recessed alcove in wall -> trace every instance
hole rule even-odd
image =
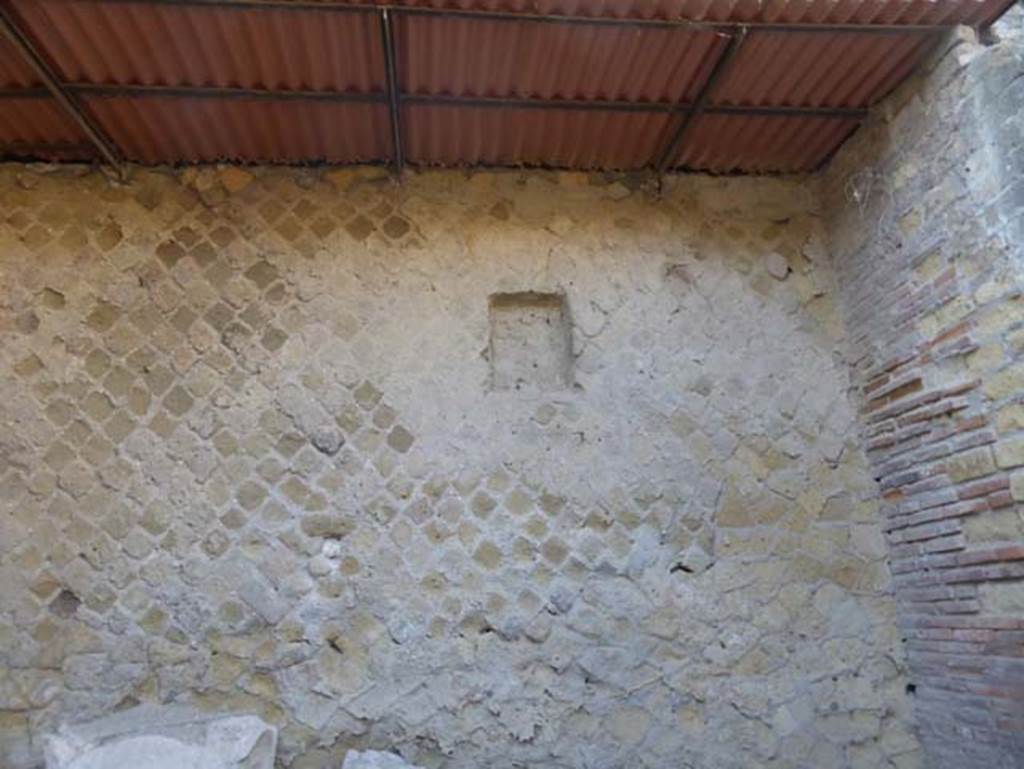
[[[553,390],[568,387],[572,380],[571,324],[565,295],[557,293],[518,292],[493,294],[490,298],[490,355],[492,388],[497,390],[530,389]]]

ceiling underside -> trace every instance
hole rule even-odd
[[[819,167],[856,128],[869,108],[911,74],[954,24],[986,27],[1007,9],[1014,0],[409,0],[402,4],[330,0],[0,0],[0,158],[155,164],[219,162],[345,164],[371,162],[421,166],[533,166],[582,169],[736,172],[805,172]]]

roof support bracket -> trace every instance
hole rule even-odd
[[[713,91],[734,63],[747,34],[747,28],[742,26],[730,34],[726,47],[714,64],[711,71],[693,104],[692,108],[681,117],[679,124],[668,142],[652,162],[659,177],[664,174],[669,165],[677,157],[685,139],[699,116],[707,110]]]
[[[387,96],[389,108],[389,114],[392,138],[393,160],[396,174],[401,176],[404,166],[404,151],[402,138],[400,108],[400,97],[398,87],[396,59],[392,18],[389,8],[382,8],[379,13],[385,59]]]
[[[119,180],[123,181],[126,177],[126,167],[119,150],[106,134],[92,120],[73,96],[67,92],[55,73],[20,29],[9,10],[0,5],[0,33],[11,43],[34,72],[60,107],[84,133],[104,158],[113,168]]]

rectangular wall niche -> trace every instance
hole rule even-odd
[[[493,294],[490,299],[490,358],[492,373],[492,387],[497,390],[528,389],[554,390],[568,387],[572,380],[571,326],[566,299],[563,294],[526,292]]]

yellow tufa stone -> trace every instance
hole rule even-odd
[[[493,543],[488,541],[484,541],[478,546],[473,555],[475,561],[488,570],[494,570],[500,565],[502,558],[501,550]]]
[[[899,226],[900,230],[905,237],[910,237],[920,229],[923,218],[920,208],[914,208],[899,218]]]
[[[1024,322],[1024,302],[1018,301],[1001,302],[985,309],[984,313],[977,313],[974,334],[978,339],[986,340],[1000,337],[1006,330]]]
[[[991,376],[983,385],[985,395],[994,400],[1001,400],[1024,392],[1024,362],[1018,362]]]
[[[952,481],[957,483],[985,476],[995,472],[996,467],[990,447],[982,447],[957,454],[946,461],[946,471]]]
[[[1002,439],[996,444],[994,449],[996,462],[999,467],[1004,469],[1013,468],[1024,465],[1024,436],[1013,437],[1015,438]]]
[[[245,189],[253,182],[254,178],[251,173],[237,166],[227,166],[219,169],[219,176],[220,182],[227,192],[231,194],[237,193]]]
[[[1005,358],[1003,347],[999,344],[986,344],[966,357],[966,362],[969,370],[975,373],[981,373],[993,370],[997,368],[1004,362]]]
[[[1024,519],[1019,511],[1010,507],[995,511],[990,511],[977,515],[970,516],[964,520],[963,530],[968,542],[975,544],[993,542],[1009,542],[1020,541],[1024,536]],[[1011,495],[1013,490],[1011,478]]]
[[[925,337],[933,337],[952,326],[969,315],[974,309],[973,303],[961,294],[952,300],[933,312],[923,316],[918,321],[918,328]]]
[[[1024,429],[1024,405],[1020,404],[1011,404],[999,410],[996,414],[996,425],[997,429],[1001,434]]]

